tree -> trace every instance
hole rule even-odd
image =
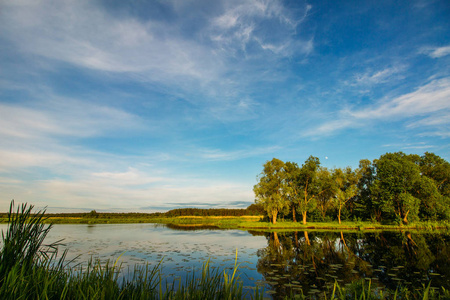
[[[89,214],[89,217],[92,218],[98,218],[99,214],[95,211],[97,210],[91,210]]]
[[[332,208],[335,204],[333,200],[335,196],[334,191],[334,181],[331,175],[331,171],[324,167],[320,167],[318,171],[317,176],[320,182],[323,189],[323,192],[317,195],[316,200],[317,205],[316,206],[320,212],[323,220],[325,220],[327,212]]]
[[[300,172],[300,169],[296,163],[286,162],[285,165],[285,185],[284,187],[286,196],[292,209],[293,222],[296,222],[296,208],[301,192],[297,183]]]
[[[357,185],[359,180],[359,176],[358,171],[353,171],[350,166],[342,170],[339,168],[335,169],[333,173],[333,177],[335,184],[335,200],[336,206],[338,210],[338,219],[340,225],[341,223],[341,212],[344,206],[353,198],[357,195],[358,190]]]
[[[360,177],[357,186],[358,190],[356,208],[360,216],[365,219],[372,219],[380,222],[382,213],[381,210],[381,205],[378,203],[376,198],[372,197],[371,189],[375,178],[375,168],[371,161],[367,159],[362,159],[359,163],[359,173]]]
[[[267,161],[263,166],[263,170],[259,177],[259,183],[255,185],[253,189],[255,194],[257,204],[261,204],[264,208],[272,222],[274,225],[276,222],[278,213],[284,211],[289,207],[289,203],[287,197],[285,197],[285,172],[284,168],[285,166],[284,161],[274,158],[270,161]]]
[[[415,193],[414,188],[415,184],[420,180],[420,171],[419,166],[412,161],[408,156],[401,152],[395,153],[387,153],[381,156],[379,159],[374,161],[374,165],[376,169],[375,179],[371,187],[372,196],[376,198],[378,203],[381,204],[381,209],[385,217],[392,220],[395,219],[400,220],[404,223],[408,223],[408,216],[412,218],[417,218],[419,210],[420,200],[414,196]]]
[[[319,158],[310,156],[301,167],[298,178],[298,186],[301,191],[298,203],[298,207],[302,214],[302,220],[303,224],[306,224],[307,216],[307,212],[315,208],[316,204],[317,196],[324,192],[323,183],[318,176],[317,177],[320,164]]]
[[[443,196],[450,197],[450,163],[438,156],[433,153],[426,152],[421,158],[419,164],[422,175],[426,176],[434,181],[438,190]]]
[[[420,180],[416,182],[414,187],[416,195],[416,197],[420,199],[419,215],[421,219],[433,220],[446,219],[449,213],[449,209],[448,204],[445,203],[445,197],[440,194],[434,180],[426,176],[421,176]]]

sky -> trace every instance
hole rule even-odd
[[[48,212],[82,212],[91,210],[117,212],[151,212],[183,207],[216,208],[244,208],[254,202],[253,188],[265,162],[274,158],[301,164],[311,155],[318,157],[324,167],[357,167],[360,159],[376,159],[386,152],[423,153],[428,150],[450,161],[450,4],[449,0],[362,1],[177,0],[0,0],[0,211],[7,211],[11,200],[47,208]]]

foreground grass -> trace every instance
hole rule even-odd
[[[137,266],[125,277],[121,277],[121,269],[117,259],[115,263],[109,262],[104,264],[91,260],[85,268],[77,271],[69,266],[65,259],[65,252],[58,257],[59,242],[48,245],[44,245],[44,240],[52,225],[44,226],[46,219],[43,211],[31,214],[32,206],[23,205],[13,214],[13,202],[8,215],[9,225],[6,234],[2,233],[2,248],[0,254],[0,299],[247,299],[263,299],[264,293],[258,288],[244,292],[242,282],[239,277],[237,263],[231,272],[222,272],[217,269],[211,269],[207,260],[204,264],[201,274],[188,275],[184,281],[178,280],[170,281],[163,279],[160,266]],[[342,287],[335,283],[333,289],[314,296],[304,296],[301,291],[286,295],[272,295],[277,299],[450,299],[450,293],[444,289],[436,290],[430,289],[430,285],[421,289],[412,291],[402,288],[393,291],[370,287],[370,282],[361,280],[347,287]]]

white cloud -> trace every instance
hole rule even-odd
[[[429,47],[423,48],[421,52],[422,52],[428,55],[432,58],[440,58],[446,56],[450,54],[450,46],[443,46],[441,47]]]
[[[328,121],[314,129],[308,131],[305,136],[329,135],[335,132],[348,128],[352,128],[363,127],[372,122],[383,121],[393,121],[406,120],[413,117],[424,118],[411,124],[432,126],[442,124],[444,115],[448,115],[450,108],[450,77],[438,80],[434,80],[427,84],[418,88],[416,91],[393,98],[380,101],[376,104],[363,109],[352,110],[347,108],[340,111],[335,120]],[[409,126],[415,126],[410,124]]]
[[[252,202],[253,198],[253,193],[247,185],[230,182],[219,182],[212,180],[198,180],[180,177],[161,182],[156,185],[142,185],[136,186],[124,184],[121,178],[109,178],[107,182],[96,176],[82,178],[74,178],[70,180],[58,179],[49,179],[29,182],[25,184],[0,181],[3,197],[11,197],[0,201],[1,206],[5,211],[10,200],[14,198],[18,201],[31,203],[37,206],[46,206],[85,209],[99,209],[108,211],[118,208],[128,211],[139,211],[139,208],[148,206],[173,208],[174,203],[227,203],[231,200]]]
[[[315,38],[299,33],[299,26],[307,17],[312,6],[306,4],[294,13],[278,1],[247,0],[243,1],[225,1],[211,4],[214,8],[206,13],[196,11],[196,2],[170,1],[163,3],[177,14],[168,21],[161,18],[140,18],[127,11],[116,12],[101,6],[99,2],[83,0],[40,1],[7,1],[2,3],[0,11],[0,37],[17,50],[17,54],[25,58],[37,69],[34,75],[39,81],[42,68],[56,72],[62,66],[69,65],[104,80],[106,76],[122,81],[124,77],[198,106],[202,111],[221,121],[232,122],[244,120],[255,117],[251,106],[244,110],[239,99],[249,99],[254,92],[253,84],[259,80],[276,81],[279,69],[286,69],[280,65],[286,57],[298,57],[302,59],[313,51]],[[194,16],[203,26],[196,27],[189,32]]]
[[[134,72],[143,73],[154,81],[161,77],[190,76],[205,80],[216,77],[215,73],[217,69],[212,61],[213,57],[207,48],[176,35],[163,35],[171,28],[165,28],[156,22],[149,20],[144,22],[131,18],[116,18],[89,1],[75,1],[65,0],[55,2],[45,1],[24,3],[10,2],[3,5],[2,13],[3,23],[2,35],[11,40],[25,53],[32,53],[37,55],[70,63],[83,67],[102,71],[119,72]]]
[[[52,136],[64,136],[89,137],[103,135],[120,130],[136,130],[144,128],[139,117],[118,109],[66,98],[51,97],[54,99],[37,103],[39,104],[30,103],[28,108],[22,103],[21,105],[0,103],[0,136],[4,139],[8,137],[23,138],[33,139]]]
[[[293,51],[302,52],[309,55],[313,48],[312,38],[301,41],[293,36],[296,34],[298,25],[305,20],[312,5],[305,5],[302,18],[294,18],[292,13],[279,2],[273,1],[245,0],[247,1],[225,1],[225,11],[220,15],[211,20],[211,39],[219,44],[220,48],[224,49],[229,53],[239,53],[242,51],[248,56],[254,55],[249,50],[250,44],[256,42],[262,50],[268,50],[275,54],[283,56],[288,56],[292,55]],[[270,26],[270,31],[265,31],[261,34],[261,26]]]
[[[398,65],[400,66],[395,66],[386,68],[379,70],[374,70],[370,69],[363,73],[356,74],[353,81],[346,83],[353,86],[360,85],[372,85],[386,83],[395,80],[403,79],[403,73],[407,67]]]
[[[196,155],[203,160],[214,161],[230,161],[243,159],[256,156],[265,154],[272,153],[280,149],[280,146],[272,146],[268,147],[245,149],[241,150],[229,151],[225,151],[218,149],[200,149],[196,151],[197,153]]]
[[[163,181],[167,183],[171,181],[169,178],[149,176],[145,173],[135,168],[129,167],[127,171],[123,172],[104,172],[92,173],[92,177],[96,182],[100,183],[105,186],[133,186],[144,185]]]
[[[361,110],[353,111],[349,111],[348,114],[356,119],[389,119],[395,117],[405,118],[407,117],[425,115],[431,113],[439,112],[445,109],[450,109],[450,87],[450,78],[446,78],[439,80],[435,80],[419,88],[415,91],[398,97],[393,99],[389,99],[380,103],[376,106]]]

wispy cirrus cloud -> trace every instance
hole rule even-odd
[[[62,136],[83,137],[102,136],[118,130],[136,130],[143,129],[142,121],[140,117],[129,113],[119,109],[67,98],[54,99],[40,102],[38,104],[30,103],[28,107],[21,105],[0,103],[0,137],[10,137],[36,139],[46,137],[64,137]]]
[[[354,80],[349,82],[348,84],[353,86],[358,85],[372,85],[386,83],[394,80],[398,80],[404,78],[404,74],[403,73],[407,67],[398,65],[398,66],[389,67],[381,70],[367,70],[366,72],[357,74],[354,76]]]
[[[394,98],[390,98],[379,101],[377,104],[361,109],[355,109],[347,108],[338,112],[335,120],[326,122],[308,132],[305,136],[325,135],[329,135],[348,128],[354,128],[363,127],[367,124],[373,124],[373,122],[406,121],[413,117],[422,119],[411,122],[408,126],[413,126],[426,125],[430,126],[443,124],[443,116],[447,114],[450,109],[450,78],[443,78],[434,80],[418,88],[414,91]]]
[[[225,4],[226,8],[223,13],[212,20],[211,39],[217,43],[219,47],[231,53],[242,53],[252,57],[255,53],[252,43],[257,45],[261,49],[285,56],[291,55],[293,50],[299,51],[300,50],[307,54],[313,50],[313,45],[311,37],[305,40],[299,40],[293,37],[297,34],[298,27],[307,17],[312,6],[308,4],[304,5],[301,18],[276,1],[246,0],[248,1],[227,1]],[[270,26],[270,32],[262,30],[261,26]]]
[[[198,149],[197,154],[202,160],[213,161],[229,161],[238,160],[261,155],[270,154],[282,148],[278,146],[271,146],[269,147],[255,147],[247,149],[238,150],[230,151],[225,151],[218,149]]]
[[[155,81],[158,77],[186,76],[208,78],[214,77],[213,72],[217,70],[211,60],[213,56],[202,46],[176,35],[164,36],[171,29],[151,20],[143,22],[133,18],[116,18],[91,1],[72,1],[66,0],[55,2],[39,1],[35,2],[31,1],[23,3],[12,1],[3,4],[2,14],[3,24],[2,35],[15,43],[22,52],[33,54],[50,59],[58,60],[94,70],[125,73],[130,72],[144,73]]]
[[[146,85],[175,98],[180,98],[220,121],[233,122],[254,118],[257,105],[255,85],[261,81],[269,82],[279,80],[273,73],[288,67],[283,60],[287,57],[306,57],[314,50],[314,37],[302,32],[301,27],[309,15],[312,6],[307,3],[292,11],[278,1],[268,1],[254,0],[217,2],[207,13],[195,15],[197,25],[192,27],[191,7],[200,4],[171,1],[160,3],[149,3],[151,11],[153,5],[163,5],[165,10],[172,12],[170,18],[156,17],[140,18],[128,11],[126,5],[121,8],[108,9],[96,2],[63,0],[58,2],[44,1],[5,1],[0,12],[0,37],[14,45],[20,55],[27,58],[37,70],[34,77],[40,80],[42,67],[47,71],[69,65],[89,73],[96,78],[106,76],[121,76]],[[4,72],[17,73],[14,66]]]
[[[428,55],[432,58],[440,58],[445,56],[450,55],[450,46],[443,46],[439,47],[425,47],[421,49],[421,52]]]
[[[233,69],[227,67],[229,53],[219,52],[226,44],[227,50],[247,48],[245,44],[251,41],[260,43],[260,50],[269,49],[281,49],[283,45],[294,43],[293,35],[302,19],[294,18],[289,11],[277,1],[265,1],[253,0],[234,2],[225,1],[216,7],[223,7],[203,21],[206,26],[197,29],[196,35],[210,38],[218,44],[213,44],[201,39],[192,39],[192,34],[187,36],[182,32],[184,20],[180,17],[175,22],[166,22],[156,19],[141,20],[125,14],[120,18],[92,2],[63,0],[58,2],[36,1],[6,1],[2,6],[2,37],[14,42],[22,52],[65,62],[85,68],[102,71],[125,73],[137,73],[149,80],[160,82],[168,81],[172,83],[182,77],[187,77],[205,82],[219,79],[224,72],[229,72]],[[173,3],[172,9],[177,9],[180,16],[191,7]],[[262,32],[262,26],[275,26],[270,35]],[[309,38],[304,48],[307,53],[313,49]],[[312,6],[305,5],[304,19]],[[257,48],[246,53],[258,52]]]

